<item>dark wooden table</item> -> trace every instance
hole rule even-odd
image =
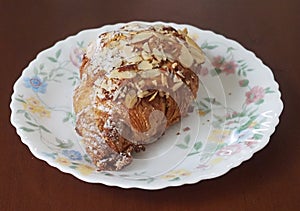
[[[216,0],[204,0],[164,1],[160,0],[134,1],[99,1],[76,0],[60,1],[56,0],[46,1],[10,1],[0,0],[1,79],[0,86],[0,144],[0,210],[130,210],[300,210],[300,126],[299,122],[300,94],[300,55],[300,1],[294,0],[239,1],[235,0],[220,1]],[[57,41],[84,29],[98,27],[109,23],[126,22],[133,20],[142,20],[151,21],[158,20],[192,24],[200,28],[212,30],[238,41],[245,47],[255,52],[273,71],[276,79],[279,83],[285,108],[281,116],[281,121],[266,148],[255,154],[252,158],[223,176],[195,184],[155,191],[149,191],[134,189],[125,190],[117,187],[109,187],[99,184],[88,184],[58,170],[35,158],[20,140],[9,120],[10,116],[9,105],[13,84],[30,61],[34,59],[38,52],[53,45]]]

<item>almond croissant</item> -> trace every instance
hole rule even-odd
[[[80,69],[80,84],[75,90],[73,99],[74,109],[77,116],[76,127],[77,133],[82,136],[86,150],[99,170],[119,170],[132,162],[132,153],[144,150],[146,144],[154,142],[165,132],[166,128],[177,122],[188,113],[191,103],[196,97],[199,85],[198,73],[204,60],[204,55],[199,47],[187,34],[186,30],[176,30],[172,27],[161,25],[144,25],[131,23],[124,26],[119,30],[101,34],[97,40],[89,45],[83,59],[82,65]]]

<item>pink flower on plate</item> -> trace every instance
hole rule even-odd
[[[254,87],[250,90],[251,91],[246,92],[246,104],[249,104],[258,102],[258,101],[263,99],[265,94],[265,90],[261,87],[260,86],[256,86]]]
[[[212,61],[212,65],[216,68],[220,68],[224,62],[225,58],[224,60],[224,57],[220,56],[216,56],[218,57],[214,57]]]
[[[226,75],[233,74],[235,73],[237,66],[237,64],[233,61],[228,61],[230,62],[226,62],[222,65],[221,69],[223,73],[224,72]]]
[[[82,48],[76,47],[77,48],[73,48],[71,51],[69,56],[70,60],[74,66],[79,67],[81,66],[82,59],[84,52]]]
[[[220,56],[217,56],[212,59],[212,62],[211,62],[217,73],[217,74],[224,73],[227,75],[235,73],[236,69],[238,66],[233,60],[229,61],[226,61],[224,57]]]
[[[218,151],[217,151],[216,155],[221,156],[227,156],[235,154],[240,152],[241,150],[241,145],[239,144],[232,144],[227,146],[226,146],[221,149]]]
[[[206,76],[208,73],[208,68],[206,67],[202,68],[201,68],[199,73],[201,77],[202,76]]]

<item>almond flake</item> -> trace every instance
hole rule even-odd
[[[148,39],[153,36],[153,33],[151,32],[143,32],[136,34],[131,41],[131,43],[136,43],[144,41]]]
[[[138,69],[143,70],[151,69],[152,68],[152,64],[148,61],[144,61],[146,60],[142,61],[142,62],[138,64]]]
[[[190,45],[188,46],[192,46],[197,49],[201,51],[200,47],[197,45],[195,41],[188,36],[186,36],[185,38],[186,42]]]
[[[190,51],[192,55],[198,64],[201,64],[205,61],[203,52],[199,49],[194,47],[190,47]]]
[[[145,70],[140,72],[139,74],[140,74],[142,78],[153,78],[159,76],[161,73],[162,72],[158,69],[148,69],[150,70]]]
[[[144,51],[148,52],[152,52],[150,50],[149,44],[146,42],[145,42],[142,47]]]
[[[184,67],[189,68],[190,68],[193,63],[193,59],[194,60],[188,49],[183,45],[181,49],[181,53],[178,59],[179,59],[179,61]]]
[[[127,79],[134,78],[136,76],[136,72],[134,71],[125,71],[119,72],[118,69],[116,69],[112,71],[111,72],[109,76],[110,78],[114,78]]]
[[[123,56],[126,58],[130,57],[131,55],[132,57],[133,47],[129,46],[124,46],[123,51],[125,55]]]
[[[171,66],[173,69],[177,67],[178,65],[176,62],[171,65]]]
[[[164,57],[165,56],[161,53],[163,52],[161,52],[156,48],[155,47],[152,51],[155,58],[159,61],[161,61]]]
[[[138,84],[141,88],[142,87],[145,85],[145,81],[143,80],[142,80],[138,82]]]
[[[181,71],[177,71],[176,74],[180,76],[181,78],[185,78],[185,77]]]
[[[130,57],[126,59],[128,61],[126,62],[133,63],[137,63],[143,60],[142,59],[141,57],[137,55],[137,56]]]
[[[181,80],[175,73],[173,80],[175,83],[182,81]]]
[[[161,77],[162,85],[168,87],[167,79],[165,75],[163,74],[161,74]]]
[[[137,93],[137,97],[141,98],[149,96],[149,94],[152,94],[148,91],[146,90],[144,91],[140,91]]]
[[[148,101],[150,102],[155,99],[155,98],[158,93],[158,91],[156,91],[151,97]]]
[[[172,88],[172,89],[174,92],[178,89],[183,85],[183,82],[182,81],[175,84],[174,85]]]
[[[134,90],[130,90],[126,95],[125,100],[125,106],[130,109],[131,108],[133,108],[137,101],[137,97],[135,92]]]
[[[157,82],[158,81],[155,80],[151,81],[153,85],[157,86]]]
[[[122,62],[123,61],[119,58],[117,58],[112,61],[114,69],[115,68],[117,68],[121,66]]]
[[[141,56],[142,56],[144,60],[148,60],[152,59],[152,56],[146,52],[144,51],[142,51]]]

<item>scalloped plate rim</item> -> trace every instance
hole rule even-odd
[[[243,162],[249,160],[257,152],[264,148],[268,144],[270,139],[272,135],[275,131],[280,121],[279,118],[283,110],[284,106],[281,97],[281,93],[279,89],[279,85],[276,81],[273,73],[269,67],[263,63],[263,61],[255,55],[255,53],[247,49],[240,44],[236,41],[214,32],[210,30],[205,30],[201,29],[189,24],[183,24],[171,22],[153,21],[155,22],[137,21],[127,22],[129,23],[162,24],[172,24],[177,25],[183,27],[187,27],[192,28],[196,30],[200,30],[206,33],[210,33],[214,36],[219,37],[233,43],[246,52],[251,54],[269,74],[271,78],[270,79],[276,89],[278,96],[277,102],[279,106],[278,111],[277,117],[273,121],[275,122],[269,135],[265,138],[263,138],[265,142],[253,151],[253,153],[245,156],[241,156],[236,160],[215,172],[209,174],[205,174],[201,175],[201,178],[191,177],[190,176],[189,181],[176,181],[172,183],[165,182],[164,186],[160,183],[156,185],[148,184],[143,183],[134,185],[130,185],[130,183],[114,183],[108,182],[104,180],[100,181],[91,179],[79,174],[80,173],[76,173],[71,169],[63,168],[50,159],[39,154],[29,142],[28,138],[23,133],[18,127],[17,118],[13,112],[14,110],[13,105],[15,101],[14,98],[17,93],[17,87],[20,82],[21,84],[21,79],[30,68],[41,56],[62,43],[82,34],[100,29],[103,29],[111,27],[115,27],[123,25],[127,23],[123,23],[109,24],[94,28],[86,29],[82,30],[76,34],[68,36],[64,39],[58,41],[53,45],[40,51],[34,59],[23,69],[21,74],[13,86],[13,93],[11,97],[11,101],[10,105],[11,113],[10,120],[22,142],[22,143],[26,145],[34,156],[39,159],[45,162],[49,165],[56,168],[62,172],[73,175],[75,177],[83,181],[90,183],[96,183],[127,189],[131,188],[135,188],[149,190],[156,190],[165,188],[170,187],[176,187],[187,184],[194,184],[207,179],[212,179],[221,176],[225,174],[232,169],[240,166]]]

